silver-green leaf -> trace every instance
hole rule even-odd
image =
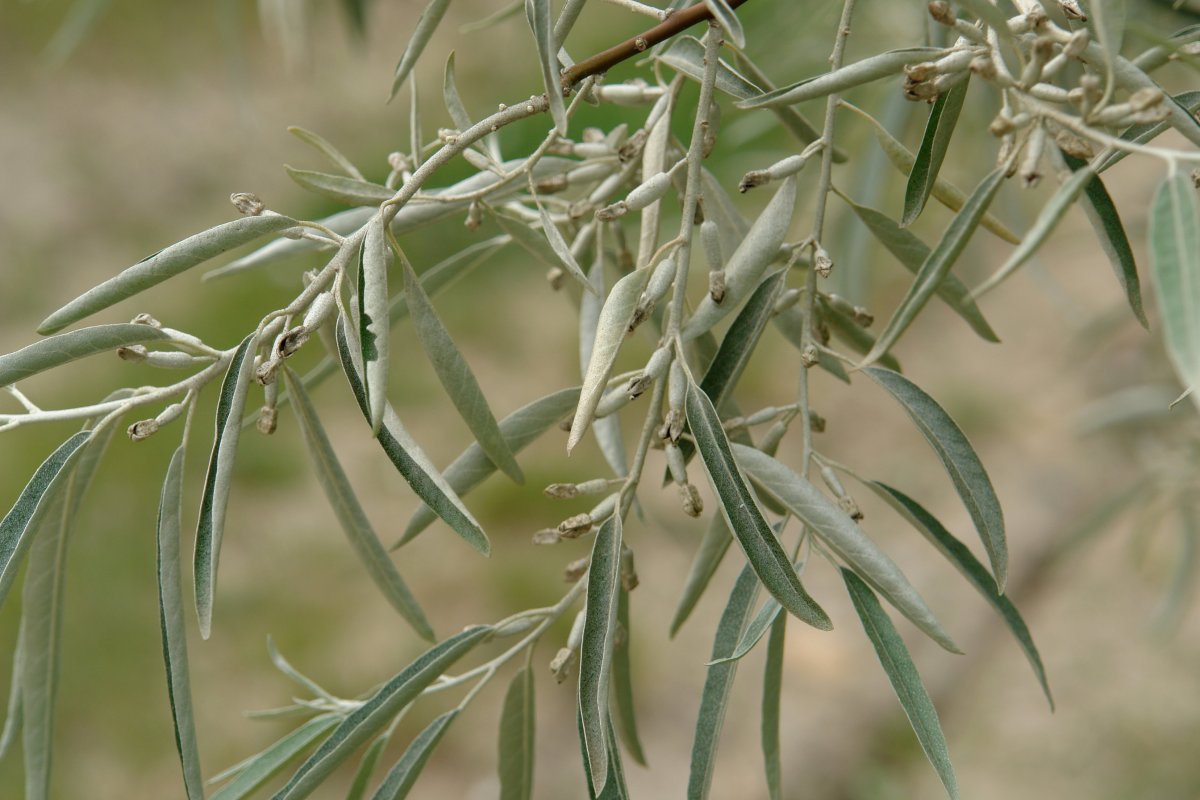
[[[289,126],[287,131],[302,141],[310,145],[351,178],[365,182],[365,178],[355,165],[330,142],[318,134],[298,126]]]
[[[446,12],[451,0],[430,0],[418,19],[416,27],[396,67],[388,100],[393,99],[412,70]]]
[[[298,169],[285,165],[284,168],[289,177],[302,188],[321,196],[349,206],[358,206],[375,207],[388,200],[394,195],[393,191],[384,186],[361,179],[307,170]]]
[[[675,70],[698,82],[702,80],[704,69],[704,45],[694,37],[685,35],[675,38],[669,47],[653,57]],[[739,100],[745,100],[763,94],[762,89],[721,60],[718,64],[715,82],[715,88]]]
[[[712,15],[713,20],[720,26],[724,33],[735,46],[740,49],[745,48],[745,35],[740,21],[733,9],[729,5],[727,0],[704,0],[705,4]]]
[[[163,340],[169,337],[159,329],[148,325],[126,323],[94,326],[56,335],[33,343],[15,352],[0,356],[0,386],[10,385],[28,377],[84,357],[130,345]]]
[[[558,135],[566,135],[568,124],[559,69],[558,55],[559,45],[556,41],[554,34],[550,0],[525,0],[525,10],[528,23],[533,33],[540,67],[552,117]]]
[[[340,721],[336,714],[329,713],[314,717],[250,759],[235,773],[236,777],[212,796],[211,800],[240,800],[251,795],[269,779],[331,729]]]
[[[612,691],[614,695],[612,707],[615,712],[616,727],[626,748],[637,763],[645,767],[646,760],[638,733],[636,721],[636,705],[633,692],[631,646],[632,640],[632,626],[629,610],[629,592],[622,585],[618,600],[617,623],[625,635],[618,641],[614,642],[612,670]]]
[[[712,516],[707,529],[697,549],[686,579],[683,591],[670,625],[669,634],[672,639],[690,615],[712,578],[733,540],[733,536],[723,515],[717,514]]]
[[[1186,388],[1193,389],[1192,398],[1200,404],[1200,393],[1194,391],[1200,384],[1200,216],[1197,211],[1196,191],[1187,175],[1180,173],[1168,177],[1158,188],[1152,204],[1150,223],[1150,243],[1154,278],[1167,352],[1178,376]]]
[[[932,60],[945,54],[945,50],[929,47],[913,47],[883,52],[844,66],[839,69],[739,102],[737,107],[746,109],[777,105],[789,105],[820,98],[899,73],[908,64]]]
[[[384,227],[382,211],[368,222],[362,248],[359,275],[359,331],[362,360],[365,366],[365,380],[368,398],[369,418],[373,434],[378,435],[387,401],[387,386],[389,371],[390,337],[388,283],[387,275],[391,254]]]
[[[374,795],[372,800],[403,800],[408,794],[437,745],[460,711],[456,708],[436,718],[416,737],[389,772]]]
[[[498,769],[500,785],[500,800],[531,800],[533,786],[535,745],[534,736],[536,723],[534,678],[532,669],[526,665],[513,676],[506,693],[500,720]]]
[[[622,540],[622,526],[619,511],[601,525],[594,542],[589,570],[584,629],[580,653],[579,680],[579,705],[582,721],[584,747],[589,765],[593,791],[598,795],[602,793],[608,778],[610,756],[606,734],[609,717],[609,696],[613,641],[617,618]]]
[[[760,736],[764,762],[764,769],[768,790],[768,800],[782,800],[782,775],[780,745],[780,710],[783,662],[787,619],[785,615],[776,614],[771,625],[765,661],[761,707],[761,726]]]
[[[939,96],[931,109],[924,135],[907,182],[901,223],[902,227],[908,227],[920,216],[935,185],[968,90],[969,82],[968,76]]]

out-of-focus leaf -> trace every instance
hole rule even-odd
[[[883,52],[844,66],[839,69],[816,76],[786,87],[737,103],[738,108],[746,109],[777,105],[789,105],[820,98],[899,73],[906,65],[935,59],[945,54],[945,50],[928,47],[914,47]]]
[[[826,614],[804,589],[791,563],[775,535],[757,507],[756,501],[741,475],[716,412],[707,396],[693,384],[688,387],[685,404],[687,417],[706,471],[718,497],[721,510],[755,572],[766,588],[790,612],[803,621],[821,630],[832,630],[832,624]]]
[[[347,758],[369,738],[379,732],[402,709],[448,668],[492,632],[490,626],[473,626],[435,645],[390,680],[358,708],[343,718],[326,741],[305,761],[282,789],[274,796],[274,800],[295,800],[308,796]]]
[[[589,270],[587,278],[591,291],[581,294],[578,317],[580,366],[581,378],[585,376],[593,353],[600,315],[607,295],[604,273],[604,261],[602,227],[596,234],[596,256]],[[628,472],[628,462],[619,415],[611,414],[605,417],[593,420],[592,429],[603,456],[616,476],[625,476]],[[643,226],[647,216],[643,213]]]
[[[515,674],[506,693],[500,723],[498,764],[500,785],[500,800],[531,800],[533,787],[535,746],[535,695],[534,678],[531,667],[525,666]]]
[[[476,21],[462,25],[459,29],[459,33],[465,34],[477,32],[494,26],[521,13],[524,6],[524,0],[515,0],[494,12]]]
[[[1126,7],[1125,0],[1091,0],[1088,4],[1088,14],[1094,34],[1105,55],[1105,64],[1109,84],[1113,82],[1116,63],[1119,56],[1126,25]]]
[[[867,484],[904,517],[921,533],[956,567],[999,614],[1023,650],[1042,688],[1051,709],[1055,707],[1043,664],[1029,629],[1014,604],[1004,595],[997,592],[995,582],[985,568],[963,543],[955,537],[934,517],[914,500],[896,489],[881,483],[872,481]]]
[[[250,795],[291,761],[311,746],[316,740],[329,731],[339,722],[337,714],[324,714],[311,719],[255,756],[236,772],[236,777],[212,796],[211,800],[240,800]]]
[[[582,721],[583,743],[591,774],[592,790],[601,795],[608,780],[610,755],[607,748],[606,731],[608,726],[610,677],[612,668],[613,639],[617,621],[618,596],[620,591],[620,558],[622,543],[622,525],[619,510],[601,525],[594,542],[589,570],[584,629],[580,652],[579,679],[579,705]]]
[[[923,138],[907,181],[901,227],[908,227],[919,217],[935,185],[967,93],[970,78],[961,81],[939,96],[932,107]]]
[[[703,538],[698,546],[685,582],[684,589],[670,626],[669,636],[673,637],[688,617],[706,588],[733,540],[728,524],[723,515],[717,514],[712,516]]]
[[[1157,122],[1134,124],[1121,133],[1119,139],[1136,144],[1146,144],[1171,127],[1169,119]],[[1200,110],[1200,90],[1193,90],[1174,95],[1172,99],[1174,103],[1193,114]],[[1129,150],[1115,149],[1096,168],[1097,173],[1102,173],[1123,159],[1129,154]]]
[[[539,234],[525,223],[514,219],[504,214],[498,213],[492,216],[502,230],[512,238],[512,240],[548,267],[557,267],[564,268],[569,276],[578,282],[589,292],[595,290],[572,257],[570,262],[564,261],[550,242],[551,232],[547,230],[544,234]]]
[[[451,0],[430,0],[418,19],[415,29],[396,67],[388,101],[394,98],[412,70],[446,12]]]
[[[942,238],[918,271],[913,283],[884,330],[877,338],[875,345],[863,360],[863,366],[873,363],[886,353],[915,318],[958,260],[1005,177],[1004,169],[996,169],[983,179],[946,230]]]
[[[738,660],[750,652],[773,625],[780,616],[783,607],[773,598],[768,598],[743,632],[732,652],[723,659],[709,664]]]
[[[443,100],[454,124],[459,131],[464,131],[471,127],[472,122],[461,99],[457,86],[455,74],[455,52],[451,51],[447,58],[444,72],[443,87]]]
[[[764,669],[763,690],[761,706],[761,742],[769,800],[782,800],[782,779],[780,745],[780,708],[783,661],[787,616],[776,614],[770,630]]]
[[[382,753],[390,742],[390,733],[386,731],[373,740],[362,757],[345,800],[361,800],[366,794],[367,789]]]
[[[851,570],[842,568],[842,575],[856,611],[926,755],[938,774],[950,798],[957,800],[959,796],[955,775],[937,713],[905,645],[870,588]]]
[[[361,39],[365,39],[367,30],[367,24],[366,20],[367,12],[367,0],[342,0],[341,4],[350,26],[356,36]]]
[[[615,694],[613,706],[616,712],[616,727],[626,748],[637,763],[645,767],[646,760],[637,730],[636,719],[636,706],[633,693],[631,656],[632,631],[629,610],[629,592],[622,586],[618,600],[617,623],[624,632],[624,636],[620,642],[614,644],[612,670],[613,680],[612,689]]]
[[[21,666],[23,661],[22,649],[23,635],[19,627],[12,657],[12,665],[9,696],[6,708],[6,715],[4,725],[0,732],[0,762],[14,744],[21,727],[23,714],[22,701]]]
[[[542,225],[543,233],[559,263],[567,272],[589,291],[595,291],[595,289],[572,254],[571,249],[543,206],[539,202],[537,205]]]
[[[196,605],[201,636],[206,640],[210,635],[218,565],[228,501],[232,482],[232,471],[241,430],[241,419],[254,366],[254,333],[243,340],[233,355],[219,393],[214,436],[201,502],[193,563]]]
[[[788,131],[802,144],[807,145],[821,138],[821,134],[811,122],[789,106],[772,106],[771,110]],[[762,87],[764,92],[772,92],[777,88],[770,80],[743,51],[737,51],[736,55],[738,62],[756,84]],[[846,153],[841,149],[836,147],[832,150],[834,163],[844,163],[847,159]]]
[[[1165,179],[1156,192],[1151,211],[1150,238],[1152,262],[1166,348],[1176,372],[1185,386],[1194,389],[1200,385],[1200,222],[1194,188],[1186,174],[1176,174]],[[1200,397],[1193,391],[1193,399],[1200,403]]]
[[[703,0],[712,15],[713,20],[718,24],[732,43],[740,49],[745,47],[745,35],[740,21],[736,14],[726,0]]]
[[[149,325],[133,324],[110,324],[90,327],[68,332],[37,341],[15,352],[0,356],[0,386],[9,385],[33,375],[90,355],[136,344],[167,339],[167,335],[159,329]]]
[[[1009,35],[1007,16],[1003,11],[988,0],[955,0],[956,4],[966,9],[978,19],[984,22],[1002,35]]]
[[[318,195],[349,206],[362,206],[375,207],[388,200],[394,195],[394,191],[384,186],[370,182],[364,179],[298,169],[285,165],[284,169],[290,178],[301,187]]]
[[[418,496],[459,535],[483,555],[490,554],[490,544],[484,532],[446,480],[437,470],[409,434],[391,408],[386,406],[384,421],[377,438],[385,453]],[[356,360],[358,349],[351,340],[352,335],[344,320],[339,318],[336,328],[339,357],[349,384],[363,414],[369,419],[366,391],[362,381],[362,367]]]
[[[962,430],[934,399],[905,377],[897,373],[879,368],[867,368],[867,374],[894,397],[903,406],[942,462],[979,532],[990,561],[998,590],[1002,592],[1006,583],[1008,555],[1002,510],[986,470]]]
[[[395,610],[425,639],[434,642],[435,636],[422,610],[385,550],[355,495],[352,487],[339,462],[314,406],[295,375],[285,367],[285,381],[294,401],[295,415],[306,444],[320,484],[355,552],[376,585]]]
[[[667,49],[657,54],[654,58],[696,81],[701,81],[704,71],[704,45],[694,37],[685,35],[675,38]],[[745,100],[762,94],[763,90],[721,60],[718,64],[715,84],[715,88],[739,100]]]
[[[373,796],[373,800],[403,800],[408,794],[449,725],[457,716],[460,710],[454,709],[435,719],[416,737],[387,775],[384,781]]]
[[[818,298],[818,305],[821,315],[834,336],[856,352],[864,355],[875,349],[877,338],[869,332],[848,315],[826,302],[824,298]],[[883,353],[879,359],[879,363],[896,371],[901,371],[900,361],[890,353]],[[803,314],[800,309],[793,307],[785,312],[788,318],[793,319],[802,327],[803,321]]]
[[[550,0],[525,0],[525,13],[534,38],[544,85],[549,102],[550,112],[559,136],[567,134],[568,121],[563,96],[563,89],[559,74],[560,68],[558,58],[559,43],[555,39]]]

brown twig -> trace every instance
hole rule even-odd
[[[584,78],[603,73],[622,61],[635,57],[649,48],[672,37],[698,23],[713,18],[705,2],[699,2],[688,7],[675,11],[659,24],[623,42],[575,64],[562,73],[561,79],[564,90],[568,90]],[[749,0],[726,0],[730,8],[736,8]]]

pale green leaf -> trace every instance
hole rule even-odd
[[[19,626],[17,636],[12,656],[10,689],[4,725],[0,732],[0,762],[11,748],[16,740],[21,728],[23,715],[21,674],[23,634]]]
[[[804,146],[821,139],[821,134],[811,122],[790,106],[770,106],[771,110],[788,131]],[[766,92],[774,91],[776,87],[770,80],[744,52],[739,50],[735,54],[738,62],[752,80]],[[835,163],[844,163],[847,159],[846,151],[834,146],[833,159]]]
[[[740,21],[736,14],[726,0],[704,0],[706,6],[711,14],[714,21],[720,26],[728,40],[740,49],[745,47],[745,35]]]
[[[818,306],[821,318],[826,322],[832,334],[856,352],[865,355],[873,350],[878,340],[850,316],[830,304],[822,297],[818,297]],[[803,315],[802,310],[794,306],[780,315],[781,322],[793,319],[802,331]],[[879,364],[901,372],[900,362],[890,353],[883,353],[879,359]]]
[[[866,632],[927,757],[937,772],[950,798],[957,800],[959,796],[955,775],[937,713],[905,645],[870,588],[850,570],[843,569],[842,574],[856,611],[862,622]]]
[[[536,722],[534,677],[532,669],[526,665],[515,674],[506,692],[500,721],[498,766],[500,786],[500,800],[531,800],[534,774],[535,739],[534,735]]]
[[[394,98],[403,84],[430,40],[448,8],[450,0],[430,0],[418,19],[415,29],[396,67],[388,101]]]
[[[631,654],[632,644],[632,629],[629,608],[629,593],[622,585],[618,600],[617,623],[624,632],[624,636],[613,648],[612,674],[613,678],[612,689],[614,696],[613,708],[615,712],[617,730],[626,748],[637,763],[646,767],[646,760],[637,730],[636,717],[636,707],[633,691]]]
[[[732,652],[724,658],[709,663],[709,667],[716,663],[739,660],[752,650],[780,616],[782,609],[778,601],[771,597],[764,604],[746,627]]]
[[[94,313],[154,286],[190,268],[256,239],[298,225],[295,220],[285,216],[271,215],[239,218],[194,235],[151,255],[83,294],[50,315],[38,326],[38,334],[51,334]]]
[[[761,744],[764,761],[764,769],[768,790],[768,800],[782,800],[782,776],[780,746],[780,709],[784,652],[787,616],[776,614],[770,630],[764,667],[763,690],[761,705]]]
[[[1126,0],[1089,0],[1088,7],[1089,21],[1096,39],[1104,53],[1106,71],[1109,85],[1113,83],[1115,71],[1126,27]]]
[[[359,332],[362,360],[365,366],[365,379],[371,428],[373,433],[378,435],[387,401],[387,387],[389,371],[390,330],[387,273],[391,258],[391,251],[385,234],[383,216],[379,212],[368,222],[362,248],[359,269]]]
[[[110,324],[85,328],[53,336],[35,342],[15,352],[0,356],[0,386],[9,385],[33,375],[90,355],[132,345],[167,339],[167,335],[157,328],[149,325],[133,324]]]
[[[593,792],[601,794],[607,781],[610,758],[606,737],[609,715],[609,697],[613,642],[617,619],[622,539],[622,526],[619,512],[609,517],[601,526],[595,537],[587,579],[588,583],[584,629],[580,652],[579,675],[579,706],[582,719],[584,747],[591,774]]]
[[[537,205],[541,221],[543,233],[559,263],[572,277],[589,291],[596,292],[595,288],[589,280],[572,254],[571,249],[543,206],[538,201]]]
[[[453,709],[435,719],[416,737],[389,772],[374,795],[372,800],[403,800],[409,793],[431,755],[449,726],[459,713],[459,709]]]
[[[728,524],[722,514],[714,514],[710,520],[709,525],[697,549],[687,576],[682,594],[671,622],[669,633],[672,638],[688,617],[706,588],[733,540]]]
[[[206,640],[210,634],[219,558],[232,479],[232,471],[241,430],[241,418],[254,368],[254,333],[245,338],[234,353],[220,389],[215,424],[214,438],[202,494],[194,556],[195,598],[201,636]]]
[[[390,741],[390,732],[386,731],[373,740],[360,760],[350,787],[347,793],[346,800],[361,800],[365,797],[367,789],[381,755],[386,748]]]
[[[653,57],[697,82],[701,81],[704,73],[704,46],[699,40],[691,36],[684,35],[674,39],[668,48]],[[715,81],[715,88],[739,100],[745,100],[762,94],[763,90],[736,71],[724,61],[719,60]]]
[[[840,68],[738,103],[738,107],[746,109],[777,105],[790,105],[843,92],[854,87],[900,73],[907,64],[929,61],[945,55],[946,50],[929,47],[913,47],[883,52],[844,66]]]
[[[558,56],[559,45],[554,35],[550,0],[525,0],[525,11],[528,23],[533,34],[544,86],[549,103],[550,111],[557,133],[561,136],[567,133],[568,122],[565,108]]]
[[[935,185],[958,120],[969,86],[969,72],[966,77],[938,97],[931,110],[923,137],[910,173],[906,187],[901,226],[908,227],[920,216]]]
[[[296,729],[247,761],[236,773],[236,778],[212,795],[211,800],[240,800],[249,796],[291,761],[311,746],[319,738],[332,729],[340,721],[336,714],[324,714],[312,718]]]
[[[1171,120],[1164,120],[1156,122],[1135,124],[1123,131],[1119,138],[1125,141],[1135,144],[1145,144],[1151,141],[1171,127]],[[1184,92],[1173,96],[1172,100],[1175,105],[1184,109],[1189,113],[1193,114],[1200,110],[1200,90],[1193,90]],[[1102,173],[1129,155],[1130,151],[1125,149],[1115,148],[1096,168],[1097,173]]]
[[[991,28],[1003,35],[1008,36],[1009,32],[1006,14],[989,0],[955,0],[956,4],[967,10],[977,18],[985,23]]]
[[[289,126],[287,131],[315,149],[328,159],[332,164],[342,170],[348,176],[359,181],[367,181],[355,165],[330,142],[318,134],[298,126]]]
[[[451,51],[448,56],[444,71],[443,88],[443,99],[449,114],[456,128],[460,131],[464,131],[471,127],[472,122],[460,97],[455,76],[455,52]]]
[[[395,192],[382,185],[369,182],[364,179],[298,169],[285,165],[284,168],[289,177],[297,184],[310,192],[348,206],[359,206],[376,207],[391,198]]]
[[[1187,175],[1180,173],[1168,177],[1159,187],[1153,200],[1150,222],[1150,244],[1154,277],[1167,352],[1174,367],[1184,386],[1190,388],[1200,386],[1200,216],[1197,212],[1196,190]]]

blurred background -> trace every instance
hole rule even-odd
[[[1037,260],[981,304],[1004,344],[987,345],[941,305],[931,306],[896,349],[906,373],[942,402],[975,443],[1004,504],[1013,562],[1009,589],[1038,642],[1058,707],[1054,714],[1004,626],[949,565],[892,512],[856,490],[868,531],[893,554],[968,655],[952,657],[898,622],[940,711],[964,797],[1200,798],[1200,620],[1193,606],[1198,436],[1194,405],[1165,406],[1180,393],[1156,334],[1137,325],[1083,214],[1073,210]],[[0,351],[25,346],[46,313],[149,252],[234,216],[227,195],[252,190],[278,211],[311,220],[339,209],[291,183],[281,164],[324,170],[319,157],[285,130],[297,124],[329,138],[374,181],[387,176],[386,154],[409,143],[407,92],[385,105],[393,68],[420,11],[417,2],[368,3],[368,35],[355,36],[337,2],[223,0],[200,4],[41,1],[0,4]],[[318,489],[293,420],[284,412],[276,436],[247,433],[239,450],[212,639],[189,641],[203,768],[211,776],[285,735],[297,719],[247,720],[243,712],[286,705],[300,690],[269,665],[267,635],[291,662],[339,696],[354,697],[394,674],[423,648],[366,578]],[[179,432],[168,429],[142,444],[116,438],[81,513],[69,560],[53,793],[58,798],[166,798],[183,796],[162,667],[155,582],[154,519],[161,478]],[[835,619],[832,634],[789,625],[783,699],[785,797],[877,799],[942,796],[834,572],[821,563],[805,574],[810,589]],[[563,565],[587,553],[590,539],[536,549],[529,535],[591,505],[543,498],[543,485],[607,474],[592,441],[568,460],[555,430],[524,453],[525,486],[494,477],[466,498],[495,543],[491,561],[481,559],[439,523],[397,554],[397,563],[441,635],[558,599]],[[672,641],[666,631],[703,526],[682,514],[675,491],[645,485],[645,521],[628,525],[642,584],[632,596],[635,689],[649,770],[626,762],[635,797],[681,796],[712,633],[741,559],[729,556],[693,617]],[[543,267],[506,252],[434,300],[499,416],[579,379],[575,294],[548,286]],[[962,539],[974,542],[970,521],[934,455],[897,405],[861,377],[849,387],[814,372],[814,408],[829,420],[817,449],[919,499]],[[450,122],[439,100],[443,61],[455,48],[460,91],[473,117],[541,89],[523,13],[481,31],[458,30],[506,6],[489,0],[455,2],[416,72],[426,135]],[[141,310],[225,348],[294,294],[314,258],[302,259],[203,284],[197,269],[97,317],[122,322]],[[335,378],[313,393],[343,462],[384,542],[393,540],[417,502],[368,435],[344,385]],[[820,72],[841,4],[757,1],[741,9],[752,53],[780,85]],[[414,797],[496,797],[495,736],[506,673],[475,701],[427,766]],[[396,327],[390,399],[435,463],[447,464],[470,440],[405,324]],[[538,647],[537,798],[583,798],[571,683],[556,686],[545,666],[567,634],[565,624]],[[833,288],[885,319],[910,279],[832,199]],[[725,726],[712,797],[765,797],[758,746],[762,646],[743,660]],[[24,387],[44,408],[90,403],[115,387],[163,381],[159,372],[102,356],[30,381]],[[730,106],[709,167],[730,191],[743,173],[796,151],[765,112],[737,115]],[[859,201],[898,216],[904,187],[859,119],[838,117],[850,159],[834,180]],[[983,131],[997,105],[986,86],[974,86],[944,172],[967,190],[990,168],[997,143]],[[921,5],[862,2],[848,58],[924,41]],[[771,328],[737,396],[744,408],[791,403],[799,354]],[[9,507],[36,466],[75,426],[27,426],[4,434],[0,446],[0,506]],[[1105,175],[1135,247],[1149,301],[1144,215],[1162,166],[1131,157]],[[595,1],[567,44],[577,59],[647,27],[641,16]],[[852,93],[915,150],[928,109],[901,99],[897,80]],[[404,241],[418,270],[495,230],[468,231],[456,217]],[[1156,3],[1132,3],[1131,52],[1194,20]],[[189,448],[185,521],[194,518],[215,401],[207,397]],[[1000,265],[1009,248],[981,231],[957,271],[970,286]],[[1024,192],[1007,186],[992,210],[1020,232],[1055,184]],[[7,686],[20,608],[15,591],[0,614],[0,686]],[[545,133],[545,120],[503,131],[505,153],[526,153]],[[407,717],[382,764],[390,764],[446,697]],[[0,797],[22,796],[20,752],[0,760]],[[932,203],[916,230],[931,242],[951,217]],[[654,346],[648,334],[631,342],[618,367],[636,369]],[[1195,69],[1171,65],[1160,76],[1169,89],[1195,87]],[[587,111],[583,123],[609,127],[644,111]],[[813,173],[804,174],[795,234],[809,224]],[[345,769],[318,796],[341,797],[353,771]],[[644,411],[635,404],[623,417],[630,436]],[[744,197],[747,216],[770,195]],[[309,345],[300,366],[316,362],[320,346]],[[781,455],[795,460],[799,443],[787,440]],[[437,184],[467,173],[458,163]]]

